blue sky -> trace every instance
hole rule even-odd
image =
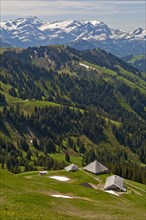
[[[114,1],[108,0],[59,0],[17,0],[18,1],[12,0],[1,0],[1,20],[7,20],[15,18],[30,16],[36,16],[45,21],[56,21],[69,19],[80,20],[91,20],[95,19],[101,21],[102,21],[112,28],[118,28],[129,31],[136,29],[139,27],[145,28],[145,22],[146,4],[144,0],[123,0],[125,1],[118,0]]]

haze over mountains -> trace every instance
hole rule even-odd
[[[1,46],[23,47],[36,46],[42,46],[54,44],[65,44],[80,50],[88,49],[99,48],[103,49],[118,56],[124,56],[132,54],[134,55],[136,54],[145,53],[146,30],[139,28],[138,29],[128,33],[128,32],[117,29],[113,29],[109,27],[104,23],[99,21],[94,20],[90,21],[81,21],[69,20],[50,23],[49,22],[45,22],[36,17],[31,16],[26,18],[20,18],[13,20],[1,22]]]

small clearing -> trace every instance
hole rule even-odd
[[[64,181],[65,182],[70,180],[70,179],[64,176],[52,176],[48,178],[55,179],[60,181]]]

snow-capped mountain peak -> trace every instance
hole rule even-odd
[[[68,29],[73,29],[75,27],[80,25],[80,22],[73,20],[64,20],[66,21],[61,21],[50,23],[47,22],[43,24],[40,28],[40,30],[53,29],[59,29],[68,31],[66,30]]]
[[[1,27],[5,28],[6,27],[7,29],[11,29],[13,28],[15,29],[19,27],[19,25],[22,25],[29,24],[41,26],[44,22],[42,21],[38,18],[34,16],[30,16],[25,18],[20,18],[13,20],[1,22]]]
[[[91,20],[90,22],[93,26],[101,24],[102,22],[95,20]]]
[[[96,47],[99,47],[108,51],[116,54],[121,53],[121,48],[124,48],[122,53],[126,54],[135,51],[134,53],[138,53],[143,51],[144,46],[144,42],[146,39],[146,30],[139,28],[130,33],[116,29],[112,29],[104,23],[97,20],[86,21],[82,20],[78,21],[74,20],[69,20],[53,22],[45,22],[34,16],[30,16],[25,18],[20,18],[12,20],[6,21],[1,22],[1,35],[2,41],[6,44],[18,47],[23,47],[44,45],[55,44],[67,44],[74,47],[78,49],[88,49]]]

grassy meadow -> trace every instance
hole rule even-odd
[[[5,170],[0,170],[1,178],[0,185],[1,183],[1,201],[0,220],[37,220],[41,219],[50,220],[79,220],[86,219],[97,220],[95,219],[104,220],[104,219],[111,220],[144,220],[146,216],[146,204],[145,199],[146,193],[144,185],[127,180],[125,181],[127,188],[127,193],[122,194],[118,197],[98,189],[103,187],[107,175],[102,175],[96,176],[81,170],[72,173],[68,173],[64,171],[49,171],[48,175],[42,176],[38,176],[38,172],[30,172],[14,175]],[[62,182],[48,177],[55,175],[64,176],[70,179],[68,182]],[[50,196],[54,194],[70,196],[74,198],[57,198]],[[84,182],[87,182],[96,188],[89,188],[79,185]]]

